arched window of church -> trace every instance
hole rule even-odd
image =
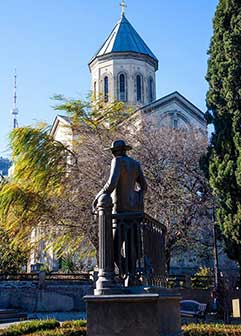
[[[94,99],[96,99],[97,91],[97,84],[95,80],[94,85],[94,91],[93,89],[94,93],[93,91]]]
[[[154,82],[152,77],[150,77],[149,80],[149,102],[151,103],[154,99]]]
[[[137,75],[136,78],[136,86],[137,98],[137,102],[141,102],[142,100],[142,79],[140,75]]]
[[[124,74],[120,74],[119,79],[119,100],[125,102],[126,100],[126,78]]]
[[[104,79],[104,101],[107,102],[108,102],[109,98],[109,85],[108,76],[105,76]]]
[[[173,120],[173,128],[176,129],[178,128],[178,120],[179,119],[175,118]]]

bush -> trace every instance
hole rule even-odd
[[[55,320],[39,321],[35,321],[25,322],[10,327],[1,331],[0,332],[0,336],[18,336],[22,335],[35,336],[87,336],[86,321],[82,320],[72,321],[67,321],[62,323],[60,328],[60,323]],[[183,336],[241,336],[241,325],[237,325],[207,324],[191,324],[183,327],[182,326]]]
[[[226,325],[216,324],[218,325],[210,324],[212,325],[204,324],[189,324],[191,325],[183,326],[182,331],[183,329],[183,336],[240,336],[241,334],[241,326],[239,325]]]
[[[87,323],[87,321],[85,320],[74,320],[72,321],[66,321],[61,323],[61,328],[71,328],[86,327]]]
[[[39,331],[29,335],[27,336],[87,336],[87,328],[85,327],[75,327],[71,328],[58,328],[53,330],[49,330]]]
[[[199,269],[192,278],[192,288],[198,288],[205,289],[212,288],[213,284],[213,274],[210,268],[201,266]]]
[[[55,328],[60,327],[60,323],[57,321],[52,319],[50,320],[44,320],[46,321],[39,320],[35,320],[14,325],[2,330],[0,330],[0,336],[18,336],[30,334],[37,332],[35,331],[57,329]]]

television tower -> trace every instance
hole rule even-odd
[[[14,79],[14,89],[13,104],[13,108],[11,109],[11,113],[13,117],[13,129],[17,128],[18,126],[17,116],[18,116],[17,99],[17,77],[16,70],[15,68]]]

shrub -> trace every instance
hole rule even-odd
[[[201,266],[199,269],[192,278],[192,287],[194,288],[198,288],[207,289],[212,287],[213,283],[212,279],[213,275],[213,274],[210,268]]]
[[[85,327],[75,327],[71,328],[58,328],[53,330],[49,330],[39,331],[29,335],[27,336],[87,336],[87,328]]]
[[[240,336],[241,334],[241,326],[239,325],[226,325],[216,324],[218,325],[210,324],[212,325],[204,324],[189,324],[191,325],[183,326],[182,331],[183,329],[183,336]]]
[[[50,320],[44,320],[46,321],[39,320],[35,320],[27,322],[23,322],[19,324],[13,325],[5,329],[1,330],[0,331],[0,336],[18,336],[30,334],[37,332],[35,331],[45,330],[49,330],[54,329],[60,326],[60,323],[57,321],[52,319]]]
[[[71,321],[66,321],[61,323],[61,328],[71,328],[82,327],[86,327],[87,323],[87,321],[85,320],[75,320]]]

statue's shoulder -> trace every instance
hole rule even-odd
[[[131,157],[127,156],[126,155],[126,159],[132,163],[132,164],[136,166],[140,166],[140,165],[139,161],[138,161]]]
[[[122,157],[114,157],[111,162],[111,164],[115,166],[121,164],[122,160]]]
[[[127,161],[132,163],[132,164],[136,166],[140,166],[140,163],[136,160],[128,156],[119,156],[112,159],[112,164],[116,165],[121,164]]]

